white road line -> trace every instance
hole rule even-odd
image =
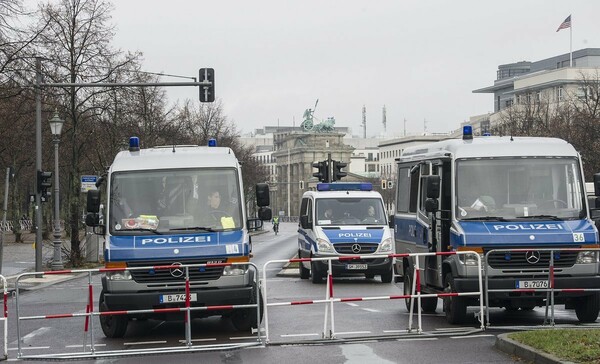
[[[168,342],[165,340],[161,340],[163,341],[155,341],[137,342],[126,342],[122,344],[125,346],[131,346],[140,345],[159,344],[164,344]]]
[[[426,316],[439,317],[443,317],[446,315],[444,314],[428,314],[422,313],[421,316]],[[410,313],[408,312],[401,312],[401,314],[406,315],[410,315]],[[415,314],[416,316],[416,313],[412,313]]]
[[[358,307],[359,305],[355,303],[346,302],[347,305],[354,307]]]
[[[253,339],[257,339],[257,337],[255,336],[248,336],[244,337],[230,337],[230,340],[242,340]]]
[[[405,329],[403,330],[383,330],[384,333],[406,333],[409,331]]]
[[[316,333],[307,333],[305,334],[283,334],[279,336],[282,337],[295,337],[312,336],[320,336],[320,334]]]
[[[435,328],[435,330],[440,331],[463,331],[467,329],[473,329],[471,328],[466,328],[454,327],[451,327],[447,328]]]
[[[466,339],[484,337],[493,337],[496,335],[488,334],[480,334],[482,335],[477,335],[459,336],[452,336],[449,338],[454,339]]]
[[[47,346],[41,346],[39,347],[22,347],[21,350],[33,350],[48,349],[51,347]],[[14,351],[18,350],[18,348],[8,348],[9,351]]]
[[[371,331],[356,331],[354,332],[335,332],[336,335],[343,335],[360,334],[371,334]]]
[[[429,341],[438,340],[438,338],[411,338],[407,339],[398,339],[395,341]]]
[[[66,345],[65,348],[81,348],[84,346],[81,344],[77,345]],[[94,347],[100,347],[100,346],[104,347],[107,345],[105,344],[94,344]],[[86,344],[86,347],[90,347],[90,345],[88,344]]]
[[[22,337],[22,339],[23,341],[28,340],[38,335],[44,334],[45,333],[51,330],[51,328],[49,327],[42,327],[38,329],[37,329]]]
[[[381,311],[374,309],[366,308],[362,308],[362,310],[375,313],[380,312],[381,312]]]
[[[191,342],[198,342],[211,341],[215,341],[218,339],[214,338],[205,338],[201,339],[192,339]],[[179,340],[180,343],[184,343],[187,341],[185,340]]]

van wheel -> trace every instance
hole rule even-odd
[[[589,296],[579,298],[577,303],[575,307],[575,312],[577,317],[580,322],[585,323],[589,323],[594,322],[597,320],[600,309],[600,293],[597,292]]]
[[[435,313],[437,306],[437,297],[429,297],[423,298],[422,296],[421,301],[421,310],[425,313]],[[403,295],[410,295],[412,290],[412,273],[407,270],[404,275],[404,284]],[[410,298],[405,299],[406,308],[410,313]],[[417,305],[417,301],[415,301],[415,305],[414,310],[418,309]]]
[[[464,298],[455,296],[456,297],[445,297],[443,301],[445,305],[443,305],[447,321],[451,324],[461,324],[466,320],[466,316],[467,306]],[[455,286],[454,279],[451,273],[447,273],[445,277],[445,287],[444,292],[449,293],[457,293]]]
[[[312,280],[312,283],[321,283],[322,281],[323,276],[319,273],[317,268],[316,267],[316,262],[311,262],[311,267],[310,272]]]
[[[124,315],[109,315],[105,316],[101,316],[99,317],[102,330],[104,334],[108,338],[120,338],[124,337],[127,329],[128,323],[128,317]],[[102,312],[110,311],[105,302],[104,295],[103,291],[100,296],[99,303],[99,311]]]
[[[243,309],[235,309],[231,315],[231,321],[236,330],[241,331],[248,331],[254,327],[258,327],[257,317],[257,313],[256,308],[247,308]],[[263,303],[262,292],[259,293],[260,305],[260,319],[262,322],[263,312]],[[256,286],[252,291],[252,298],[250,302],[252,304],[256,303]]]
[[[303,263],[304,262],[299,262],[299,266],[300,278],[303,279],[308,279],[310,275],[310,270],[305,267]],[[301,258],[300,251],[297,256]]]
[[[389,269],[386,273],[381,274],[381,281],[384,283],[391,283],[393,278],[393,269]]]

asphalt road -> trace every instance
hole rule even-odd
[[[503,331],[490,330],[464,335],[478,327],[476,318],[461,327],[447,324],[441,310],[441,300],[435,314],[423,315],[423,335],[407,334],[409,315],[402,300],[383,300],[335,303],[333,326],[325,318],[326,304],[285,305],[286,302],[319,300],[325,298],[326,284],[314,284],[295,275],[279,275],[284,263],[274,263],[267,267],[268,336],[270,345],[223,350],[214,345],[256,344],[256,336],[235,331],[228,319],[215,317],[192,321],[193,345],[213,345],[208,352],[183,353],[145,356],[142,361],[149,363],[177,362],[254,363],[279,363],[283,362],[312,363],[316,360],[332,363],[441,363],[513,363],[515,359],[494,349],[495,335]],[[85,318],[70,318],[20,321],[23,356],[79,351],[83,350],[84,334]],[[95,319],[92,330],[97,351],[124,350],[182,346],[185,335],[183,322],[150,320],[131,323],[124,339],[106,339],[101,332],[99,322]],[[88,289],[85,277],[19,295],[19,309],[22,316],[85,312]],[[283,223],[278,236],[271,231],[253,238],[253,262],[262,270],[268,260],[292,258],[297,249],[296,225]],[[364,297],[402,295],[402,283],[383,284],[378,277],[368,279],[362,277],[334,279],[334,297]],[[491,320],[494,325],[540,325],[544,318],[544,310],[539,308],[531,312],[509,312],[499,309],[491,311]],[[9,358],[16,358],[15,299],[10,299],[9,310],[11,323],[9,333]],[[575,313],[557,308],[556,315],[557,323],[576,323]],[[92,281],[96,301],[101,290],[100,277],[95,276]],[[142,358],[133,357],[100,360],[138,363]],[[324,335],[334,335],[335,340],[315,342]]]

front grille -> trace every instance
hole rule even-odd
[[[147,270],[132,270],[130,271],[134,280],[139,283],[157,283],[161,282],[170,283],[174,283],[185,282],[185,273],[180,277],[174,277],[169,269],[160,269],[158,270],[151,269]],[[189,270],[190,281],[200,281],[215,280],[221,277],[224,267],[190,267]],[[151,261],[133,261],[127,262],[128,267],[138,267],[163,266],[172,265],[176,261],[159,261],[153,260]],[[181,263],[182,265],[197,264],[206,264],[209,260],[178,260],[177,263]],[[209,262],[214,263],[214,259]]]
[[[360,255],[365,254],[370,254],[375,253],[379,245],[380,244],[374,243],[338,243],[334,245],[335,250],[340,254],[347,254],[349,255],[356,254]],[[360,251],[358,252],[353,251],[352,247],[356,245],[360,246]]]
[[[526,252],[493,252],[488,257],[488,264],[491,268],[498,269],[540,269],[549,267],[550,263],[551,251],[539,251],[540,255],[540,258],[538,262],[534,264],[530,264],[526,259]],[[573,266],[576,261],[578,252],[560,251],[554,251],[554,264],[555,268],[568,268]],[[536,251],[534,248],[530,251]]]

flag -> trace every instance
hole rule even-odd
[[[571,15],[570,15],[561,23],[556,32],[560,31],[562,29],[570,28],[571,26]]]

